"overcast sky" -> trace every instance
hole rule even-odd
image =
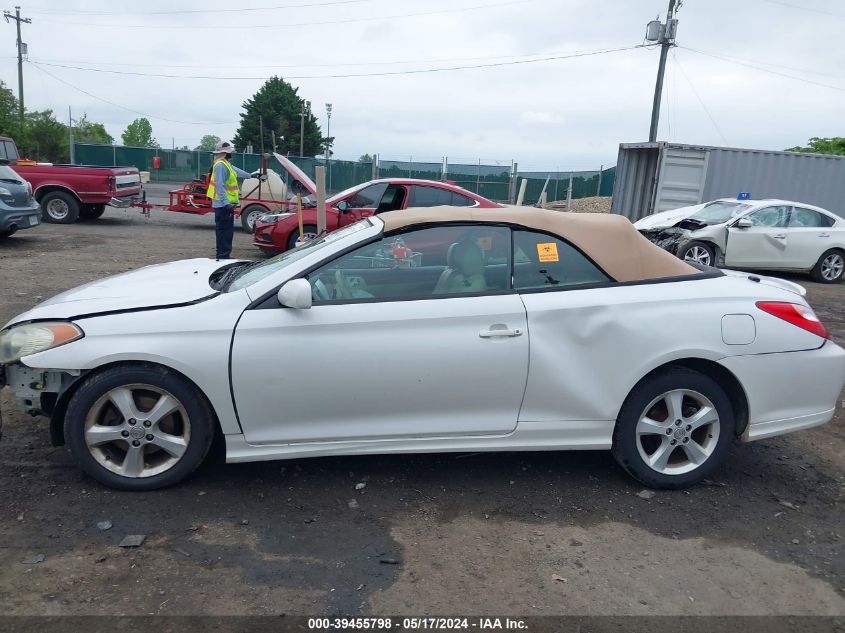
[[[522,169],[591,169],[615,163],[619,143],[646,141],[659,51],[645,48],[551,61],[443,72],[351,78],[296,78],[292,77],[389,72],[526,60],[642,44],[646,22],[666,12],[668,0],[257,0],[188,2],[97,0],[22,1],[22,14],[33,21],[23,27],[32,63],[24,65],[26,107],[52,110],[64,120],[68,109],[103,123],[116,139],[136,115],[118,106],[147,114],[161,146],[195,146],[204,133],[233,137],[242,103],[273,73],[287,78],[313,106],[325,133],[325,102],[334,104],[330,131],[336,138],[335,157],[354,159],[364,153],[379,153],[383,158],[464,161],[517,161]],[[842,136],[845,111],[845,3],[840,0],[685,0],[679,12],[678,45],[669,56],[659,138],[677,142],[773,149],[802,144],[811,136]],[[14,24],[3,24],[0,78],[17,93]],[[137,76],[47,66],[61,64],[129,73],[211,76],[215,79]],[[235,7],[251,11],[212,12]],[[735,60],[717,59],[688,49]]]

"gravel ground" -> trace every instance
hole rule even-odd
[[[842,411],[830,425],[802,433],[736,447],[714,480],[690,490],[638,496],[641,487],[624,475],[605,452],[389,456],[332,458],[231,465],[213,459],[185,484],[163,491],[131,494],[105,489],[80,473],[64,448],[50,448],[45,420],[14,413],[9,389],[0,398],[5,423],[0,455],[0,609],[5,614],[79,615],[84,614],[457,614],[818,614],[845,615],[845,530],[842,519],[845,452]],[[148,220],[135,210],[108,210],[100,221],[69,226],[48,225],[22,232],[0,245],[0,323],[59,291],[96,278],[151,263],[213,254],[213,219],[154,211]],[[826,287],[795,277],[809,288],[809,299],[840,343],[845,342],[845,286]],[[234,257],[256,257],[248,236],[236,231]],[[116,546],[128,533],[148,536],[140,548],[128,550]],[[109,520],[112,529],[99,530],[96,523]],[[22,562],[43,553],[41,564]]]

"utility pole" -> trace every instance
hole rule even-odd
[[[669,49],[674,46],[678,21],[674,17],[675,11],[680,8],[683,0],[670,0],[665,23],[661,24],[657,19],[648,24],[646,40],[652,42],[657,42],[661,45],[661,49],[653,103],[651,122],[649,137],[649,142],[655,142],[657,137],[661,101],[665,68]]]
[[[4,11],[4,17],[7,22],[11,19],[16,21],[17,33],[18,69],[19,105],[19,116],[21,131],[23,133],[24,119],[24,104],[23,73],[22,66],[24,50],[26,49],[26,44],[22,42],[21,33],[21,23],[31,23],[31,19],[27,18],[22,18],[20,14],[20,6],[15,6],[15,16],[8,11]]]
[[[259,115],[260,135],[260,141],[261,155],[263,156],[265,152],[264,144],[263,121],[263,115]]]
[[[310,115],[311,103],[310,101],[305,101],[300,114],[301,118],[300,143],[300,157],[304,156],[304,142],[305,124],[305,120],[306,116]]]

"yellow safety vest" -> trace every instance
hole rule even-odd
[[[228,204],[237,205],[239,202],[239,189],[237,181],[237,174],[229,163],[223,159],[213,162],[211,176],[207,193],[207,197],[214,201],[217,184],[215,178],[217,163],[223,163],[226,167],[228,171],[228,176],[224,185]]]

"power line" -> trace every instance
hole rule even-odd
[[[480,64],[391,71],[318,75],[287,75],[285,79],[329,79],[375,77],[419,74],[500,67],[554,61],[605,54],[643,48],[641,44],[616,48],[577,52],[531,59],[484,63]],[[45,66],[118,75],[164,78],[216,80],[266,80],[267,76],[234,76],[178,75],[162,73],[145,73],[96,68],[88,68],[64,64],[56,64],[29,60],[35,67]]]
[[[330,67],[328,68],[363,66],[388,66],[427,63],[453,63],[471,61],[477,61],[511,59],[533,57],[546,55],[567,54],[562,52],[551,51],[543,53],[536,53],[450,58],[433,58],[410,60],[348,62],[274,64],[264,65],[250,65],[255,69],[315,68]],[[103,65],[108,66],[138,67],[145,68],[228,69],[244,69],[243,64],[233,65],[205,64],[201,65],[183,64],[159,64],[116,62],[101,62],[86,60],[77,60],[42,58],[34,62],[45,64],[70,64],[77,68],[76,64],[93,65],[97,66],[94,70],[101,70]],[[15,57],[9,56],[9,60]]]
[[[672,52],[672,56],[676,66],[680,71],[695,96],[711,122],[713,126],[723,142],[725,146],[729,146],[730,144],[724,135],[701,97],[680,62],[674,50]]]
[[[193,25],[179,24],[171,25],[95,23],[57,20],[42,20],[42,22],[56,24],[111,28],[164,29],[177,29],[181,31],[201,29],[220,29],[229,31],[240,29],[284,29],[311,26],[321,26],[367,22],[458,13],[479,10],[495,9],[501,7],[533,2],[536,0],[509,0],[499,3],[404,14],[382,15],[319,21],[279,24],[225,25]]]
[[[375,0],[331,0],[326,2],[317,2],[259,7],[212,9],[191,9],[160,11],[92,11],[88,10],[66,11],[42,10],[33,10],[32,14],[47,15],[73,15],[106,16],[155,15],[200,14],[256,12],[298,8],[305,8],[352,4],[371,2]]]
[[[769,69],[735,58],[727,57],[713,53],[706,52],[682,45],[678,45],[678,47],[704,56],[710,57],[763,72],[791,79],[805,83],[835,90],[845,92],[845,87],[837,86],[820,82],[797,76]]]
[[[845,14],[833,12],[815,8],[807,7],[786,2],[782,0],[763,0],[766,2],[790,8],[824,15],[840,17],[845,17]]]
[[[231,125],[236,124],[231,122],[196,122],[173,119],[148,114],[124,106],[93,94],[75,85],[60,78],[30,61],[29,63],[33,65],[38,71],[47,75],[57,81],[94,99],[132,113],[148,118],[174,123],[193,125]]]

